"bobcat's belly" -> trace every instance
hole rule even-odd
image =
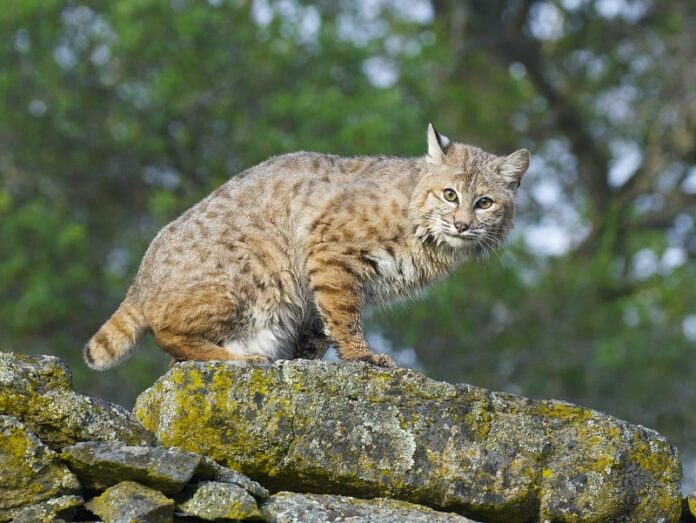
[[[295,346],[301,326],[306,320],[309,309],[307,299],[300,290],[292,286],[290,279],[284,279],[278,288],[266,287],[264,296],[258,295],[249,305],[248,323],[241,334],[227,340],[222,345],[227,351],[234,354],[263,356],[272,361],[279,359],[292,359]],[[269,283],[277,280],[270,278]]]
[[[270,326],[258,327],[254,329],[245,337],[241,339],[235,339],[226,341],[223,346],[227,351],[233,354],[244,355],[258,355],[263,356],[272,361],[278,359],[290,359],[292,356],[292,333],[288,333],[279,324]]]

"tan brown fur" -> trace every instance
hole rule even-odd
[[[343,158],[331,155],[301,152],[272,158],[238,175],[161,230],[148,249],[122,306],[85,346],[85,359],[91,367],[104,370],[127,356],[144,330],[150,328],[159,346],[177,360],[236,360],[254,362],[296,357],[320,358],[332,342],[343,360],[363,360],[385,366],[394,365],[388,356],[371,353],[362,334],[362,312],[366,306],[412,296],[474,255],[482,255],[501,244],[513,221],[515,191],[530,159],[525,149],[501,158],[464,144],[453,144],[429,126],[427,156],[419,158],[365,157]],[[493,208],[484,212],[477,206],[483,194],[493,199]],[[459,195],[457,206],[443,199],[444,189],[451,189]],[[456,231],[455,223],[470,227],[464,232]]]

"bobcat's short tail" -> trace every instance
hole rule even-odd
[[[84,357],[88,366],[97,370],[103,370],[115,366],[130,355],[141,336],[147,327],[147,323],[140,309],[126,299],[116,311],[88,342],[84,349]]]

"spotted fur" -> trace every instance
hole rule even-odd
[[[471,146],[453,143],[428,126],[428,155],[416,159],[378,156],[347,158],[324,154],[301,152],[274,157],[236,176],[164,228],[152,241],[122,305],[86,345],[85,358],[90,367],[104,370],[127,357],[144,331],[150,329],[158,345],[176,360],[235,360],[262,362],[282,358],[320,358],[332,343],[343,360],[363,360],[388,367],[394,364],[387,356],[371,353],[362,333],[361,316],[365,306],[415,296],[427,285],[443,277],[473,255],[482,255],[501,244],[512,224],[516,189],[530,159],[526,149],[501,158]],[[494,202],[489,209],[480,209],[482,196]],[[447,201],[443,194],[446,189],[456,196],[456,202]]]

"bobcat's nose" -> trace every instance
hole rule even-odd
[[[462,233],[470,229],[470,223],[458,220],[454,222],[454,226],[459,233]]]

